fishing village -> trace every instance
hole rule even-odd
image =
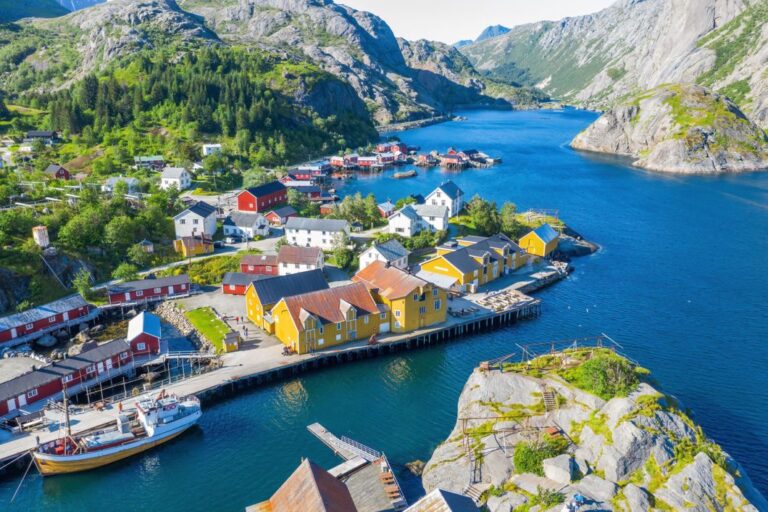
[[[340,201],[332,182],[411,163],[420,168],[439,167],[453,171],[490,166],[499,161],[475,150],[421,153],[396,139],[374,146],[371,157],[349,154],[298,166],[276,180],[230,193],[225,201],[185,196],[187,208],[173,218],[176,236],[172,248],[185,259],[159,270],[149,269],[131,280],[121,279],[90,287],[88,300],[81,292],[0,319],[0,420],[0,474],[26,476],[33,464],[43,475],[83,470],[114,462],[171,439],[193,425],[201,413],[194,403],[212,403],[252,387],[291,378],[308,371],[460,339],[473,334],[497,329],[540,315],[541,303],[534,292],[568,276],[571,257],[590,253],[597,249],[566,227],[554,211],[513,212],[505,219],[480,198],[471,198],[449,178],[428,194],[372,203],[375,219],[367,225],[344,214],[348,200]],[[386,475],[379,498],[396,511],[408,506],[386,458],[375,450],[332,435],[319,426],[310,426],[310,431],[344,459],[334,476],[361,475],[363,466],[374,464],[373,476]],[[237,259],[236,270],[219,274],[217,282],[202,282],[184,271],[194,262],[214,261],[218,254]],[[164,166],[161,175],[165,187],[188,189],[191,171]],[[34,226],[33,239],[43,250],[56,253],[45,226]],[[502,220],[515,225],[516,240],[502,231]],[[136,166],[160,165],[151,158],[137,158]],[[137,246],[151,254],[155,245],[147,239]],[[417,174],[414,169],[393,174],[401,179]],[[163,410],[188,411],[165,419]],[[487,217],[497,220],[489,227],[478,226]],[[363,505],[359,510],[387,510]],[[221,151],[210,144],[204,151]]]

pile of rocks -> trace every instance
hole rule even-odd
[[[214,348],[210,342],[196,329],[186,317],[182,308],[176,303],[172,301],[166,301],[159,304],[155,309],[154,313],[178,330],[180,334],[188,338],[198,350],[209,352],[213,352]]]

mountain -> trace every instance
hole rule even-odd
[[[716,173],[749,171],[768,169],[768,139],[763,131],[745,116],[732,101],[703,87],[689,84],[661,86],[610,110],[574,139],[571,146],[577,149],[629,156],[635,160],[634,165],[654,171],[677,173]]]
[[[515,27],[504,35],[462,47],[462,51],[478,70],[493,77],[537,86],[554,97],[589,107],[602,108],[614,105],[620,100],[665,83],[690,82],[708,86],[731,97],[764,128],[768,125],[768,77],[764,71],[768,60],[768,31],[764,30],[768,19],[768,0],[621,0],[610,7],[590,15],[567,18],[556,22],[546,21]]]
[[[458,49],[469,45],[473,43],[475,41],[471,40],[467,39],[468,40],[460,40],[453,44],[454,47]]]
[[[477,43],[496,37],[503,35],[509,32],[510,28],[500,25],[494,25],[488,27],[476,38],[474,42]]]
[[[25,1],[21,2],[16,0],[0,0],[0,23],[6,23],[29,17],[57,17],[65,14],[69,11],[63,7],[55,0],[43,0]]]

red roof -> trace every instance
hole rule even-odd
[[[378,307],[365,285],[361,283],[352,284],[285,298],[283,299],[299,331],[303,330],[303,323],[301,319],[302,310],[316,317],[323,323],[336,323],[346,321],[344,310],[348,305],[358,309],[358,315],[375,314],[379,312]]]
[[[420,290],[428,286],[427,282],[400,269],[393,267],[387,267],[385,263],[381,261],[375,261],[358,272],[352,279],[356,282],[360,282],[366,285],[370,289],[376,289],[381,296],[391,300],[399,299],[407,296],[416,290]]]
[[[285,263],[311,265],[315,265],[322,252],[321,248],[314,247],[304,247],[284,245],[280,249],[279,254],[277,259],[281,264]]]
[[[278,262],[278,258],[277,255],[247,255],[242,257],[240,261],[240,265],[259,266],[277,266]]]

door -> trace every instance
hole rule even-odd
[[[103,373],[104,369],[104,365],[103,362],[99,362],[97,365],[97,369],[99,374]]]
[[[385,323],[381,323],[379,329],[379,333],[388,333],[390,330],[390,323],[388,322],[383,322]]]
[[[113,363],[111,359],[107,359],[109,360],[106,360],[106,369],[108,370],[112,369],[113,365]]]
[[[11,399],[7,401],[7,406],[8,412],[10,412],[14,410],[16,410],[16,401],[15,399]]]
[[[27,395],[23,394],[17,397],[18,404],[19,408],[23,407],[27,405],[26,396]]]
[[[64,321],[68,321],[69,319],[69,314],[68,312],[64,312],[63,315],[63,319]]]
[[[17,337],[17,332],[16,328],[12,328],[11,331],[11,338],[13,339]]]
[[[130,292],[126,292],[125,295],[125,300],[130,302],[131,298]]]

